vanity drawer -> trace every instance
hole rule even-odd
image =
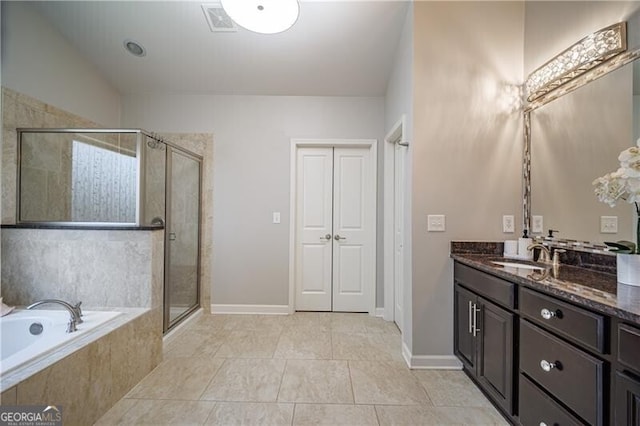
[[[524,376],[521,374],[519,382],[520,407],[519,412],[520,423],[524,426],[555,425],[561,426],[574,425],[583,425],[580,421],[575,418],[569,413]]]
[[[525,288],[520,287],[520,312],[534,322],[576,341],[596,351],[603,353],[605,349],[605,317],[587,310]]]
[[[640,329],[624,324],[619,324],[618,329],[618,359],[620,363],[640,374]]]
[[[515,284],[509,282],[456,262],[454,265],[454,279],[464,286],[489,299],[509,308],[514,308],[515,292]]]
[[[526,320],[520,320],[520,367],[522,372],[526,374],[550,393],[560,400],[584,420],[590,424],[599,425],[603,424],[603,362],[572,345],[553,336]]]

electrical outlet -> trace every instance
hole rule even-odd
[[[280,212],[273,212],[273,218],[272,220],[274,224],[280,224],[281,221]]]
[[[618,216],[600,216],[600,232],[603,233],[614,234],[618,232]]]
[[[514,233],[515,231],[514,216],[512,215],[503,215],[503,233]]]
[[[428,215],[428,232],[444,232],[446,228],[445,223],[445,215]]]
[[[543,216],[541,215],[533,215],[532,218],[532,233],[543,233],[544,231],[543,220]]]

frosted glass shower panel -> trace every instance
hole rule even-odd
[[[20,144],[18,216],[20,222],[73,223],[129,224],[134,225],[138,222],[139,174],[138,133],[107,133],[33,130],[20,132]]]

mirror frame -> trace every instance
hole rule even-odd
[[[634,61],[640,57],[640,47],[639,47],[620,54],[596,67],[582,75],[549,92],[533,101],[526,104],[523,111],[523,138],[524,142],[523,151],[523,166],[522,170],[523,186],[522,198],[523,208],[523,229],[529,232],[531,228],[531,145],[532,141],[531,128],[531,112],[551,102],[584,86],[589,83],[602,77],[617,69]],[[592,251],[599,251],[608,252],[603,250],[605,246],[588,242],[584,242],[580,246],[584,248],[588,248]],[[585,243],[589,244],[591,247],[585,247]],[[524,84],[522,88],[524,94]]]
[[[114,129],[92,128],[17,128],[17,166],[16,189],[16,224],[24,226],[36,226],[59,227],[82,227],[86,228],[97,227],[120,227],[133,228],[141,226],[141,221],[144,216],[142,211],[143,207],[142,203],[144,186],[144,160],[143,162],[144,149],[142,149],[142,136],[147,134],[140,129]],[[85,222],[63,221],[31,221],[21,219],[21,197],[22,135],[26,133],[106,133],[137,134],[136,143],[136,161],[137,165],[136,182],[136,207],[135,222]]]

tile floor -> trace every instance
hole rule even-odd
[[[395,325],[365,314],[319,313],[297,313],[291,316],[232,315],[204,315],[188,326],[165,346],[164,361],[98,421],[98,425],[124,424],[177,425],[485,425],[507,424],[462,371],[409,370],[402,358],[400,335]]]

